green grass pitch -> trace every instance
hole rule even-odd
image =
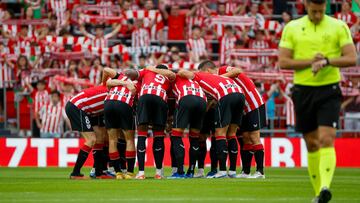
[[[174,180],[155,180],[151,178],[144,180],[69,180],[68,176],[71,170],[70,168],[0,168],[0,202],[84,202],[88,203],[93,202],[218,202],[220,203],[229,202],[233,203],[238,202],[311,202],[313,194],[306,168],[295,169],[271,168],[266,169],[266,180],[240,179],[196,179]],[[338,168],[336,172],[332,185],[333,199],[331,202],[360,202],[360,169]],[[154,169],[149,169],[145,173],[149,176],[154,174]],[[87,174],[90,169],[86,168],[81,170]],[[167,169],[166,175],[169,175],[169,169]]]

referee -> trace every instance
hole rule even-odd
[[[326,0],[304,0],[308,15],[290,22],[285,26],[279,47],[279,63],[281,68],[295,70],[294,77],[294,87],[292,97],[295,106],[296,116],[296,129],[303,134],[307,146],[308,154],[308,171],[316,196],[313,202],[326,202],[330,201],[332,195],[329,189],[336,166],[336,156],[334,144],[339,116],[342,94],[339,86],[339,82],[341,78],[339,68],[347,67],[356,65],[356,60],[357,56],[350,31],[346,23],[326,15],[325,16],[326,4]]]

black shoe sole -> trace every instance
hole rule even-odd
[[[331,200],[332,196],[331,192],[330,191],[326,189],[327,190],[323,190],[320,192],[319,199],[318,203],[327,203]]]

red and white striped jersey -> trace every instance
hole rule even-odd
[[[197,82],[205,92],[212,96],[212,97],[218,101],[223,97],[232,93],[243,93],[243,92],[240,87],[236,84],[234,80],[218,75],[208,73],[204,72],[196,72],[193,80]]]
[[[346,13],[337,12],[339,13],[335,13],[334,17],[337,19],[341,20],[348,24],[349,28],[350,27],[354,24],[356,23],[357,19],[356,15],[354,13],[350,12],[345,14]]]
[[[235,36],[230,37],[226,35],[223,36],[219,38],[220,52],[220,64],[228,64],[231,62],[231,58],[230,51],[235,47],[235,43],[237,39]]]
[[[252,49],[265,49],[270,48],[270,42],[266,40],[250,40],[249,44],[249,48]],[[269,64],[269,57],[265,56],[261,56],[263,57],[258,57],[258,63],[263,64]]]
[[[9,33],[12,37],[16,37],[17,33],[20,31],[21,27],[20,25],[19,25],[3,24],[2,27],[3,32],[5,32]]]
[[[102,71],[98,68],[94,67],[92,67],[89,73],[89,78],[90,82],[96,85],[99,85],[101,82]]]
[[[47,90],[44,90],[40,91],[36,91],[34,94],[34,112],[38,114],[41,109],[43,107],[49,103],[50,99],[50,98],[49,94]]]
[[[240,86],[244,93],[245,97],[245,104],[244,108],[245,114],[250,112],[264,104],[264,102],[261,95],[256,88],[256,87],[252,80],[243,73],[241,73],[233,80]],[[234,67],[226,66],[221,66],[218,71],[219,75],[222,75],[226,73],[232,69]]]
[[[103,48],[108,47],[108,40],[111,36],[111,33],[110,33],[108,34],[107,34],[102,37],[97,37],[93,35],[90,34],[89,37],[90,39],[86,41],[85,42],[86,45],[89,45],[93,47],[99,48]]]
[[[150,46],[150,36],[147,30],[143,28],[138,28],[140,29],[135,29],[132,33],[132,47],[146,47]]]
[[[97,86],[86,89],[74,96],[70,101],[72,103],[77,107],[82,110],[89,114],[98,115],[98,114],[102,114],[104,110],[104,99],[106,98],[107,94],[107,90],[106,86],[100,85],[101,86]]]
[[[198,83],[199,82],[197,82],[193,80],[176,76],[176,78],[172,83],[172,90],[175,95],[177,99],[177,103],[179,103],[180,99],[185,96],[190,95],[197,96],[203,98],[206,102],[207,100],[207,98],[204,92]]]
[[[197,62],[199,61],[201,56],[203,56],[207,54],[206,48],[206,44],[204,38],[195,39],[191,38],[187,40],[187,49],[188,51],[192,51],[193,54],[195,59],[189,59],[191,60],[195,60],[191,62]]]
[[[227,2],[225,5],[225,12],[228,13],[233,13],[236,9],[238,7],[238,3],[236,3],[229,1],[231,2]]]
[[[13,87],[13,83],[8,82],[14,79],[14,71],[5,61],[1,61],[0,59],[0,88],[3,88],[4,86],[8,88]]]
[[[266,20],[263,27],[264,30],[272,31],[276,31],[274,32],[278,34],[282,31],[282,26],[278,21],[274,20]]]
[[[191,37],[192,33],[192,27],[195,25],[202,27],[206,26],[205,25],[205,22],[206,18],[202,16],[189,16],[187,17],[186,18],[187,32],[187,36],[190,37]]]
[[[294,105],[292,100],[289,96],[285,95],[285,107],[283,112],[286,116],[286,125],[289,126],[295,126],[295,114]]]
[[[144,69],[138,71],[138,80],[141,84],[141,88],[139,93],[139,97],[146,94],[150,94],[155,95],[161,97],[166,103],[167,101],[167,91],[168,91],[170,87],[170,83],[168,78],[163,76],[163,75],[155,73],[151,71]]]
[[[103,8],[105,9],[100,9],[99,13],[101,17],[102,16],[114,16],[113,11],[112,13],[110,9]],[[110,0],[99,0],[101,1],[97,1],[97,5],[104,6],[112,6],[115,4]]]
[[[68,0],[49,0],[48,5],[49,5],[49,9],[56,15],[57,19],[57,25],[59,26],[63,24],[65,22],[66,18],[66,14],[65,14],[67,9],[68,9],[69,4]]]
[[[129,105],[129,106],[133,106],[134,98],[136,94],[132,94],[127,87],[123,86],[119,85],[121,86],[112,87],[109,91],[107,97],[106,96],[105,100],[113,100],[120,101]],[[121,75],[116,79],[120,80],[125,81],[131,81],[128,77],[123,74],[119,74]],[[137,82],[138,81],[134,81],[133,82],[136,86]]]
[[[63,117],[62,115],[63,107],[59,101],[55,106],[51,101],[50,103],[44,106],[41,110],[41,120],[42,126],[40,130],[40,132],[45,133],[61,133],[62,126],[63,122]]]

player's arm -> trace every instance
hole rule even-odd
[[[135,84],[134,86],[133,82],[129,81],[125,81],[116,79],[110,79],[112,80],[108,80],[106,83],[107,88],[110,89],[113,87],[118,86],[123,86],[127,88],[133,93],[137,92],[136,91]]]
[[[193,79],[195,78],[195,74],[193,72],[186,70],[181,70],[176,74],[180,77],[189,79]]]
[[[176,74],[169,70],[165,69],[159,69],[152,66],[150,66],[146,68],[148,70],[158,74],[162,75],[166,77],[171,81],[175,80],[176,76]]]
[[[222,75],[222,76],[232,78],[236,77],[241,73],[243,72],[240,68],[230,67],[231,69],[225,73],[223,74]]]
[[[101,83],[104,84],[105,84],[108,79],[110,78],[114,78],[116,77],[118,73],[113,69],[106,67],[103,70],[102,79]]]

